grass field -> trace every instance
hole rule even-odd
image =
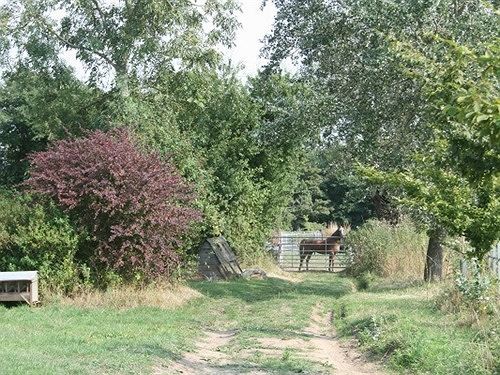
[[[254,345],[258,337],[286,338],[295,336],[308,324],[311,311],[318,305],[335,312],[335,324],[344,336],[356,334],[367,350],[371,350],[379,358],[385,356],[389,367],[399,372],[408,369],[415,373],[442,373],[481,374],[492,373],[494,362],[489,356],[494,354],[481,338],[479,329],[461,326],[459,320],[436,309],[431,302],[435,290],[424,286],[380,289],[369,292],[354,292],[354,283],[349,279],[330,274],[307,274],[299,283],[276,278],[264,280],[238,280],[227,282],[193,282],[189,284],[202,295],[180,307],[169,309],[142,307],[128,309],[75,307],[57,304],[34,308],[24,306],[0,307],[0,369],[2,374],[97,374],[149,374],[159,365],[165,366],[185,351],[192,350],[204,329],[236,330],[237,334],[226,349],[235,356]],[[258,369],[274,373],[319,373],[323,370],[296,356],[292,351],[279,358],[256,356],[241,363],[241,369]]]
[[[356,336],[363,348],[379,358],[385,358],[389,367],[397,372],[408,372],[418,374],[500,374],[500,321],[495,317],[484,318],[482,322],[471,322],[471,316],[467,314],[454,314],[441,312],[436,305],[436,296],[442,293],[442,286],[436,285],[406,286],[402,283],[381,283],[367,292],[360,292],[339,298],[331,307],[337,314],[336,325],[339,333],[347,337]]]

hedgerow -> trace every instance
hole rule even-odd
[[[43,291],[50,283],[50,288],[69,293],[79,282],[79,270],[74,258],[81,238],[72,227],[68,217],[52,204],[41,205],[30,196],[7,191],[0,191],[0,270],[5,271],[38,270]]]

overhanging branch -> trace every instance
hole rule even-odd
[[[114,67],[116,64],[105,54],[99,51],[97,51],[89,47],[79,44],[74,43],[70,41],[57,32],[46,22],[42,19],[39,18],[38,21],[44,30],[49,34],[53,36],[67,47],[74,49],[86,51],[102,59],[109,64]]]

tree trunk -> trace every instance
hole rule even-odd
[[[119,69],[115,68],[116,72],[116,86],[119,92],[121,97],[124,99],[128,98],[130,94],[129,89],[129,78],[125,68],[121,69]]]
[[[443,229],[438,227],[435,227],[428,231],[429,236],[429,240],[428,244],[426,262],[424,273],[424,281],[434,281],[441,280],[442,276],[443,268],[443,242],[445,238],[445,233]]]

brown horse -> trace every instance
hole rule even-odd
[[[299,272],[302,268],[303,261],[305,258],[306,266],[306,272],[308,269],[308,264],[311,257],[314,253],[325,254],[329,254],[329,265],[328,270],[333,272],[334,260],[334,256],[340,251],[342,239],[345,237],[345,230],[343,226],[339,226],[337,230],[330,236],[325,239],[305,239],[300,242],[299,250],[300,252],[300,259]]]

